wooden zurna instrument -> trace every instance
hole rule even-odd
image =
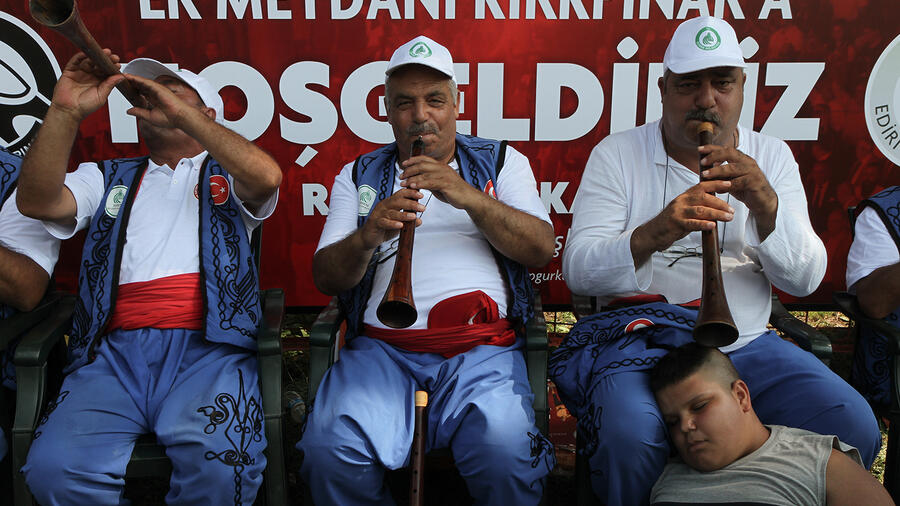
[[[82,22],[77,5],[74,0],[29,0],[29,9],[32,16],[37,22],[62,34],[86,54],[106,77],[121,73],[109,56],[102,49]],[[145,101],[128,81],[123,80],[115,86],[133,106],[143,107]]]
[[[730,345],[737,340],[739,334],[730,312],[724,289],[721,267],[718,231],[717,227],[702,231],[702,292],[700,308],[693,332],[693,339],[701,345],[712,347],[718,347]],[[698,128],[699,145],[705,145],[712,144],[714,124],[707,122],[702,122]],[[700,171],[711,168],[701,164]]]
[[[412,220],[404,223],[399,235],[395,264],[391,279],[387,289],[376,311],[377,318],[386,326],[397,329],[410,327],[417,319],[417,311],[413,299],[411,278],[412,266],[412,254],[416,222]],[[424,141],[420,137],[413,142],[411,149],[410,157],[421,156],[424,146]]]
[[[424,469],[425,447],[425,425],[426,417],[425,410],[428,400],[428,394],[424,391],[415,391],[415,417],[413,438],[410,457],[411,476],[409,496],[410,498],[410,506],[422,506],[424,494]]]

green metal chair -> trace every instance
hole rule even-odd
[[[888,419],[888,436],[883,481],[885,487],[895,501],[900,501],[900,454],[900,399],[900,344],[900,329],[884,321],[867,317],[861,309],[855,296],[847,292],[842,291],[833,293],[833,299],[840,311],[855,322],[857,327],[866,326],[889,338],[890,347],[887,351],[891,357],[891,402],[889,407],[872,406],[876,414]]]
[[[0,321],[0,352],[11,352],[13,344],[17,339],[22,338],[32,329],[43,322],[57,308],[60,301],[60,293],[50,293],[32,311],[18,313],[7,319]],[[13,429],[15,412],[14,408],[16,404],[15,399],[17,392],[0,387],[0,425],[9,441],[7,457],[3,460],[2,473],[0,477],[0,502],[13,502],[13,486],[17,467],[13,465],[14,455],[13,440]],[[48,355],[53,355],[58,365],[63,363],[65,358],[65,350],[63,344],[52,350],[48,350]],[[8,359],[15,363],[14,355],[9,355]]]
[[[535,414],[536,426],[546,436],[549,432],[549,411],[547,395],[547,379],[548,337],[539,294],[536,294],[534,304],[534,317],[526,324],[525,333],[526,344],[524,350],[529,380],[534,396],[533,406]],[[344,319],[335,296],[324,310],[320,312],[311,329],[310,338],[308,406],[312,403],[325,372],[339,357],[339,347]],[[450,454],[442,449],[430,453],[447,459]],[[307,501],[312,501],[307,494]]]
[[[858,328],[867,327],[887,337],[889,341],[889,347],[887,351],[891,358],[891,402],[888,407],[871,405],[876,414],[888,420],[888,436],[883,481],[885,487],[895,502],[900,502],[900,329],[884,321],[868,317],[859,306],[856,296],[845,291],[833,292],[833,299],[840,311],[846,316],[855,322],[856,344],[858,344]],[[851,235],[855,235],[856,207],[848,207],[847,213],[851,231]]]
[[[24,335],[16,349],[14,357],[17,378],[16,411],[13,428],[12,461],[14,471],[13,476],[13,489],[16,505],[32,504],[33,500],[24,480],[24,475],[16,471],[24,465],[40,413],[58,390],[62,379],[62,369],[65,362],[65,334],[70,327],[76,298],[72,295],[62,295],[50,309],[41,315],[40,322]],[[59,356],[59,360],[50,360],[53,355]]]

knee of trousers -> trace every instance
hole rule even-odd
[[[53,498],[66,497],[74,499],[82,497],[86,500],[90,498],[83,496],[79,492],[96,490],[98,482],[103,482],[107,486],[111,480],[116,481],[107,473],[87,470],[84,457],[75,452],[61,451],[57,448],[52,448],[46,445],[33,444],[27,456],[26,464],[21,470],[25,477],[26,484],[39,503],[44,504],[54,503]]]
[[[338,482],[352,478],[356,480],[363,479],[371,474],[371,470],[378,470],[382,468],[367,451],[367,446],[362,440],[356,441],[349,441],[342,438],[330,437],[314,437],[307,432],[303,438],[294,446],[300,451],[302,459],[300,471],[303,478],[309,483],[334,481]],[[373,484],[380,483],[383,478],[372,476]]]
[[[654,466],[659,462],[665,463],[669,450],[664,424],[654,412],[636,410],[628,413],[603,413],[610,415],[603,418],[600,424],[591,428],[592,434],[583,435],[586,440],[596,442],[596,450],[590,462],[605,461],[612,467],[633,467],[640,469],[649,463]]]

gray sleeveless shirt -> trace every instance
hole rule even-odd
[[[651,492],[651,504],[660,505],[695,504],[750,504],[795,506],[824,505],[826,496],[826,468],[832,448],[842,451],[856,462],[862,465],[859,453],[856,449],[839,441],[836,436],[818,434],[805,430],[775,425],[767,426],[771,431],[770,437],[762,446],[752,453],[718,470],[710,472],[700,472],[689,467],[678,457],[671,459]]]

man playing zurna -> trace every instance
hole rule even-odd
[[[814,292],[825,273],[826,249],[810,224],[805,193],[796,161],[785,142],[738,125],[743,103],[746,66],[736,34],[728,22],[712,17],[699,17],[682,22],[672,36],[663,59],[665,71],[658,84],[662,100],[662,119],[606,137],[590,153],[574,203],[572,225],[563,258],[563,271],[572,292],[598,297],[601,306],[623,296],[661,294],[671,304],[685,304],[700,298],[702,284],[701,231],[718,230],[724,291],[739,335],[734,343],[723,348],[749,387],[755,409],[763,423],[790,426],[836,436],[859,449],[865,464],[870,466],[881,443],[877,423],[864,398],[811,354],[767,331],[772,286],[799,297]],[[646,305],[606,312],[580,322],[550,359],[550,372],[568,408],[578,417],[581,434],[586,438],[594,490],[606,504],[647,504],[651,485],[660,474],[670,451],[663,422],[647,383],[647,371],[668,348],[690,340],[696,313],[666,305]],[[713,123],[712,143],[698,147],[698,126],[705,122]]]
[[[273,212],[282,173],[273,158],[223,125],[223,102],[215,89],[204,79],[186,70],[174,71],[151,59],[137,59],[122,67],[122,74],[103,79],[85,54],[78,53],[66,65],[41,128],[23,164],[17,203],[24,214],[44,221],[47,230],[62,239],[88,227],[79,280],[79,296],[69,340],[70,363],[58,398],[40,426],[22,472],[40,504],[119,504],[122,495],[123,477],[136,437],[153,431],[173,462],[168,504],[253,504],[265,463],[260,394],[258,389],[255,334],[260,318],[257,275],[250,248],[249,233]],[[150,105],[131,108],[149,156],[84,163],[73,173],[65,174],[69,156],[80,122],[107,102],[112,86],[126,78]]]
[[[328,216],[313,263],[314,280],[322,292],[339,296],[348,320],[347,344],[322,381],[298,449],[303,452],[302,475],[311,488],[315,504],[383,504],[392,502],[383,480],[384,470],[403,467],[409,460],[413,429],[413,395],[418,389],[429,393],[426,448],[450,447],[456,465],[478,504],[505,505],[537,504],[542,496],[544,479],[554,464],[551,446],[535,426],[530,390],[517,326],[531,317],[532,292],[526,266],[543,266],[552,256],[554,242],[552,224],[538,194],[528,160],[507,143],[457,134],[458,94],[451,55],[446,48],[422,35],[397,48],[386,69],[385,107],[396,141],[346,165],[334,181]],[[409,329],[393,330],[380,322],[375,313],[395,266],[398,233],[405,221],[418,223],[412,257],[412,284],[418,317]],[[412,145],[419,137],[425,142],[421,156],[410,156]]]

